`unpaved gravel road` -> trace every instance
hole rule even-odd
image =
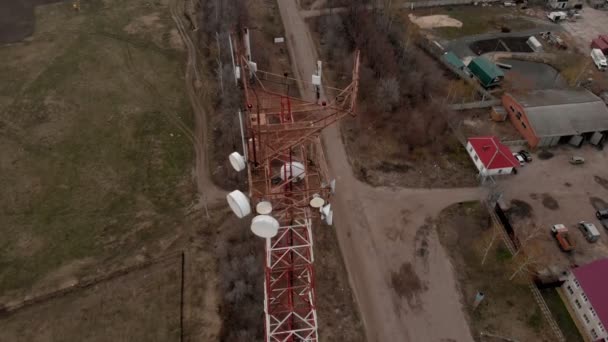
[[[322,133],[330,170],[337,180],[337,193],[333,200],[335,228],[351,282],[366,330],[367,341],[473,341],[462,309],[452,267],[446,253],[439,244],[435,230],[425,224],[427,217],[434,217],[444,208],[452,203],[483,198],[485,192],[479,188],[447,189],[403,189],[373,188],[354,178],[338,128],[335,124]],[[309,79],[315,67],[317,54],[307,26],[294,1],[277,1],[285,28],[294,71],[302,79]],[[301,93],[312,95],[312,91],[301,88]]]
[[[201,86],[203,82],[198,69],[197,61],[196,48],[183,21],[184,5],[183,0],[172,0],[169,4],[171,12],[171,16],[176,25],[179,34],[187,50],[187,60],[185,76],[185,84],[194,114],[195,124],[194,130],[191,134],[196,156],[196,163],[194,174],[197,184],[197,188],[200,198],[200,203],[206,207],[208,202],[217,201],[223,197],[223,192],[216,187],[211,180],[209,173],[208,154],[208,146],[207,129],[208,131],[207,116],[204,107],[201,102]]]

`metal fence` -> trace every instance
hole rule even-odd
[[[566,340],[561,330],[552,315],[542,295],[537,287],[530,277],[528,277],[527,284],[534,298],[556,338],[556,341],[565,342]],[[499,229],[503,241],[510,253],[514,255],[516,251],[515,246],[497,215],[492,205],[488,202],[484,201],[493,223]]]

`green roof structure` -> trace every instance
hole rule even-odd
[[[476,76],[482,85],[486,88],[496,85],[501,82],[504,77],[503,71],[491,61],[484,57],[478,57],[469,62],[468,68],[472,74]]]
[[[455,68],[461,70],[465,68],[466,67],[465,65],[459,57],[452,52],[446,52],[442,57],[443,60]]]

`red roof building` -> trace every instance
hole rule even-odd
[[[485,137],[477,137],[469,138],[466,148],[471,158],[482,176],[486,176],[502,174],[508,174],[512,173],[513,169],[519,166],[519,163],[507,146],[501,143],[497,137],[493,136],[487,136]]]
[[[581,331],[592,341],[601,341],[608,336],[606,329],[608,326],[608,257],[573,269],[569,274],[567,279],[562,286],[572,307],[576,313],[581,324],[585,331]]]

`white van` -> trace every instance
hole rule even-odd
[[[608,68],[607,60],[603,53],[600,49],[592,49],[590,55],[599,71],[603,71],[607,69],[605,68]]]
[[[579,221],[579,228],[587,240],[587,241],[591,242],[595,242],[600,238],[600,234],[594,224],[583,221]]]

